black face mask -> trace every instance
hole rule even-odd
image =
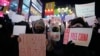
[[[44,32],[44,28],[43,27],[40,29],[34,29],[35,33],[43,33]]]
[[[52,30],[54,32],[59,32],[59,28],[57,27],[53,27]]]

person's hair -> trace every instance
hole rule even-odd
[[[82,25],[82,27],[89,27],[89,25],[85,22],[84,21],[82,17],[78,17],[78,18],[73,19],[69,21],[70,23],[69,28],[76,24],[78,24]],[[76,27],[81,27],[79,25],[76,25]]]
[[[45,29],[45,25],[43,21],[41,20],[39,20],[35,22],[33,28],[34,32],[37,33],[43,33]]]

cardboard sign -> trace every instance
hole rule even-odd
[[[44,34],[22,34],[21,36],[20,34],[21,41],[19,43],[19,56],[46,56],[46,35]]]
[[[83,17],[94,16],[95,14],[95,3],[93,2],[94,3],[81,4],[76,4],[75,6],[77,17]]]
[[[13,35],[18,35],[27,33],[26,32],[26,26],[22,25],[14,25],[13,31]]]
[[[67,44],[69,41],[73,41],[76,45],[83,46],[88,46],[90,42],[92,35],[92,33],[93,29],[91,28],[67,28],[65,31],[64,37],[64,41],[63,44]]]

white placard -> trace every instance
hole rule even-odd
[[[84,17],[91,16],[95,16],[95,2],[91,2],[93,3],[81,4],[75,4],[75,6],[77,17]]]
[[[38,20],[42,18],[41,16],[30,16],[29,20],[32,22],[33,21],[34,21]]]
[[[84,21],[88,23],[89,26],[95,25],[93,24],[98,22],[96,22],[97,20],[95,16],[90,16],[92,17],[84,18]]]
[[[65,17],[65,21],[69,22],[68,21],[75,18],[75,14],[71,14],[73,15],[66,15]]]
[[[14,25],[13,31],[13,35],[18,35],[27,33],[26,32],[26,26],[22,25]]]
[[[25,17],[21,15],[15,14],[13,14],[11,20],[12,18],[12,22],[18,22],[25,21]]]
[[[12,16],[17,13],[15,12],[14,12],[10,10],[9,9],[8,14],[9,18],[12,19]]]
[[[86,48],[89,44],[92,36],[92,33],[93,29],[91,28],[67,28],[65,31],[64,37],[64,41],[63,44],[67,44],[68,42],[72,40],[76,45],[82,46],[86,46]]]

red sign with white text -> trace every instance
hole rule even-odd
[[[76,45],[84,46],[88,46],[90,42],[92,35],[92,30],[94,29],[90,28],[67,28],[65,31],[64,37],[64,41],[63,44],[67,44],[69,41],[73,41]]]

